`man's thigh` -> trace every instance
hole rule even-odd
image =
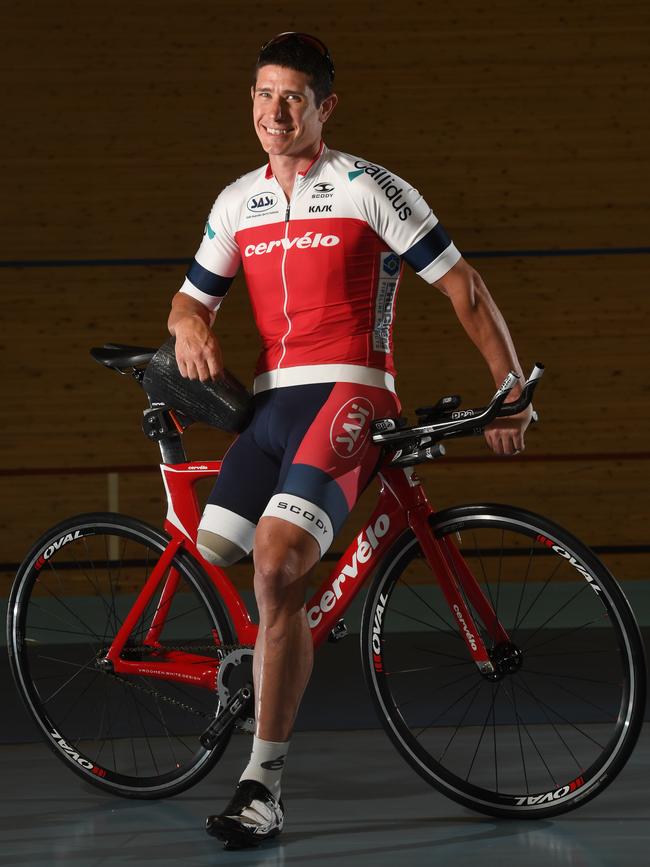
[[[399,415],[400,407],[396,396],[388,390],[350,383],[336,383],[293,453],[285,455],[277,487],[263,515],[282,518],[299,526],[311,533],[318,542],[322,557],[376,470],[381,454],[380,448],[372,443],[370,435],[372,421],[379,418]]]

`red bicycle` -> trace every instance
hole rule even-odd
[[[360,632],[363,671],[380,720],[400,754],[427,782],[466,807],[497,816],[530,818],[566,812],[591,799],[613,780],[631,754],[643,721],[646,681],[643,645],[632,611],[615,579],[587,547],[551,521],[518,508],[492,504],[468,505],[434,512],[412,467],[445,454],[441,440],[480,433],[492,418],[520,411],[529,401],[543,370],[536,367],[516,404],[503,404],[516,379],[511,374],[486,408],[460,410],[457,395],[420,410],[417,426],[407,427],[398,419],[376,421],[372,438],[384,447],[378,502],[370,518],[306,606],[315,645],[345,637],[343,615],[371,575]],[[252,650],[257,628],[239,593],[222,570],[204,561],[195,545],[199,513],[194,483],[219,473],[220,461],[188,462],[180,439],[185,420],[167,406],[150,405],[145,414],[145,432],[160,445],[168,508],[164,533],[134,518],[108,513],[83,514],[58,523],[38,540],[18,570],[9,604],[8,643],[13,676],[27,707],[52,751],[81,777],[108,792],[135,799],[176,795],[201,779],[219,760],[235,728],[251,731]],[[93,352],[106,366],[133,373],[140,383],[153,350],[114,346]]]

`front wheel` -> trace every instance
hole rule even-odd
[[[635,618],[618,584],[592,551],[552,522],[525,511],[497,504],[454,508],[431,517],[431,531],[442,546],[454,543],[508,634],[512,647],[496,646],[468,599],[464,597],[493,661],[509,653],[503,676],[494,681],[481,674],[469,654],[460,629],[411,531],[402,534],[380,568],[366,600],[361,633],[364,673],[380,719],[399,752],[427,782],[461,804],[489,815],[524,818],[555,815],[584,804],[612,781],[630,756],[643,722],[646,680],[643,645]]]
[[[199,564],[186,552],[179,549],[132,631],[122,657],[132,660],[160,661],[161,669],[169,659],[181,659],[184,652],[215,658],[215,690],[194,687],[190,674],[184,682],[138,675],[120,676],[102,663],[116,633],[169,542],[168,536],[140,521],[122,515],[98,513],[77,516],[58,524],[41,537],[18,570],[9,602],[8,633],[9,658],[16,685],[41,734],[55,754],[86,781],[113,794],[134,798],[157,798],[176,794],[197,782],[218,761],[229,739],[223,738],[213,750],[205,749],[198,740],[217,712],[216,672],[220,646],[234,641],[230,622],[211,584]],[[155,649],[146,643],[153,620],[163,609],[165,623]],[[176,586],[172,597],[161,603],[161,595],[168,580]]]

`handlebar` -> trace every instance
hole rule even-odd
[[[391,464],[397,466],[411,465],[439,457],[446,453],[440,440],[481,434],[487,425],[496,418],[512,416],[521,412],[531,404],[533,394],[544,372],[544,364],[536,363],[517,400],[506,404],[506,399],[521,377],[510,371],[486,407],[458,410],[462,399],[457,395],[444,397],[434,406],[415,410],[420,422],[414,427],[402,427],[399,419],[381,419],[373,423],[372,439],[374,443],[384,445],[394,452]]]

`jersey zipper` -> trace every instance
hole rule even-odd
[[[289,249],[285,246],[283,253],[281,265],[281,272],[284,295],[284,302],[283,311],[287,324],[287,330],[281,339],[282,353],[276,368],[276,373],[280,369],[286,353],[286,340],[292,329],[292,323],[287,311],[288,303],[288,290],[285,267],[286,259]],[[285,213],[285,229],[284,238],[288,241],[291,202],[287,200],[287,205]]]

